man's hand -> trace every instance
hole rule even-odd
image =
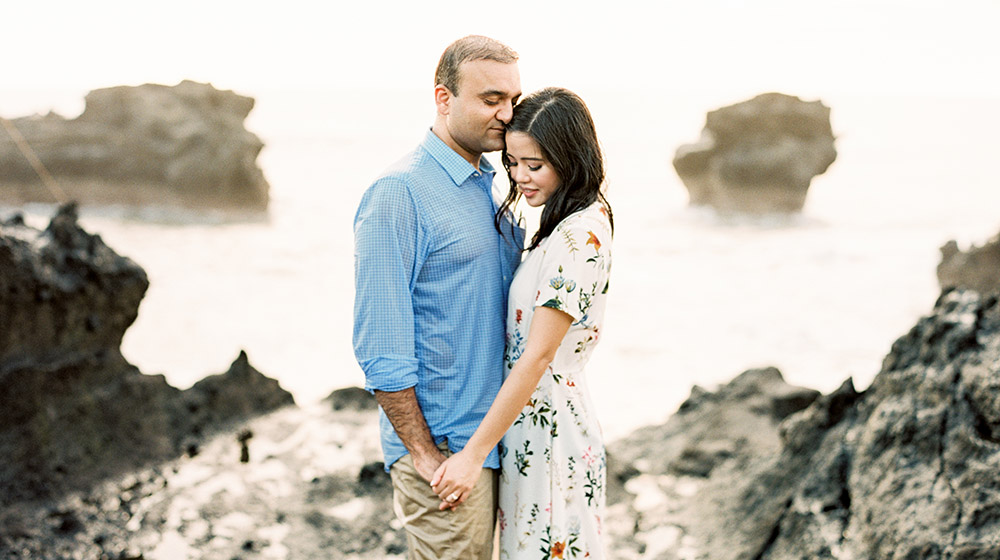
[[[375,391],[375,398],[392,424],[397,434],[410,454],[418,474],[429,483],[437,469],[446,458],[437,447],[418,404],[413,387],[396,392]]]
[[[423,478],[429,483],[431,482],[435,472],[446,459],[445,455],[435,447],[430,452],[416,453],[411,453],[414,465],[418,473]]]

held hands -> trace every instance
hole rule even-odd
[[[448,458],[437,468],[430,482],[433,490],[443,500],[438,509],[442,510],[455,508],[466,500],[482,473],[482,461],[474,459],[471,453],[461,451]]]
[[[445,455],[436,448],[433,448],[429,453],[423,454],[412,453],[414,467],[420,476],[430,483],[432,479],[439,467],[446,459]]]

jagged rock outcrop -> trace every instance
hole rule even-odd
[[[787,213],[800,211],[803,207],[812,178],[825,172],[836,158],[829,108],[819,101],[805,102],[796,97],[777,93],[766,93],[747,101],[709,112],[701,137],[696,143],[681,145],[674,154],[673,165],[689,192],[690,204],[711,207],[726,213]]]
[[[771,560],[810,558],[996,558],[1000,553],[1000,385],[1000,304],[997,297],[956,290],[943,292],[932,313],[894,344],[871,388],[859,394],[848,379],[837,391],[821,397],[777,425],[748,420],[745,425],[724,420],[729,408],[740,403],[726,403],[726,389],[717,393],[715,419],[708,415],[695,425],[721,424],[715,437],[723,441],[707,449],[738,448],[740,453],[715,453],[710,469],[684,469],[679,445],[669,446],[666,461],[633,460],[632,468],[618,467],[632,490],[648,489],[677,471],[690,472],[695,483],[673,505],[640,508],[635,527],[649,532],[652,521],[674,524],[677,545],[661,557],[672,559],[680,547],[687,547],[686,556],[719,560],[753,558]],[[739,446],[739,442],[749,442],[748,429],[759,440],[773,444]],[[677,428],[682,421],[672,419],[674,440],[682,437]],[[640,503],[640,498],[625,494],[624,504]],[[616,455],[631,460],[625,450]]]
[[[172,387],[159,375],[145,375],[125,360],[120,351],[122,336],[137,316],[139,304],[149,283],[143,270],[130,259],[117,255],[98,236],[87,233],[77,225],[75,206],[62,207],[44,232],[27,226],[17,217],[0,222],[0,411],[0,505],[31,499],[51,497],[195,448],[199,438],[232,422],[294,402],[291,395],[250,366],[243,352],[224,375],[208,378],[185,392]]]
[[[966,251],[961,251],[954,240],[950,241],[941,247],[942,259],[937,268],[937,274],[940,286],[944,289],[949,288],[971,289],[984,293],[1000,293],[1000,235],[999,233],[981,246],[972,246]]]
[[[788,385],[775,367],[747,370],[714,393],[695,385],[690,396],[665,425],[641,428],[611,446],[616,462],[625,465],[640,462],[653,472],[706,477],[722,462],[741,455],[772,451],[781,448],[776,426],[787,416],[810,405],[821,394],[815,390]],[[655,448],[656,454],[648,453]]]
[[[206,377],[196,383],[189,389],[182,392],[182,404],[188,415],[192,431],[198,434],[210,433],[235,420],[245,419],[295,403],[292,395],[280,387],[279,381],[265,376],[250,364],[246,352],[242,350],[226,372]]]
[[[254,105],[254,99],[227,91],[221,91],[208,84],[185,81],[173,87],[151,83],[135,87],[122,86],[95,90],[87,94],[85,111],[73,120],[54,114],[14,119],[12,125],[68,198],[84,204],[236,209],[257,212],[267,209],[269,186],[256,160],[263,145],[258,137],[244,128],[244,121]],[[55,199],[11,133],[0,128],[0,195],[7,204],[30,202],[66,202]]]
[[[641,548],[650,558],[648,547],[658,545],[667,550],[678,550],[679,542],[663,545],[663,534],[687,535],[693,533],[689,511],[691,495],[708,481],[722,478],[719,473],[738,471],[759,458],[780,452],[781,444],[778,427],[784,418],[809,406],[821,395],[818,391],[787,384],[778,369],[771,367],[746,371],[714,393],[695,385],[690,396],[664,425],[640,428],[625,438],[609,444],[608,509],[609,536],[613,539],[610,549],[631,550],[637,557]],[[616,558],[630,558],[630,554],[619,554]]]

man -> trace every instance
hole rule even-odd
[[[491,189],[495,170],[481,154],[503,149],[504,127],[521,92],[516,52],[487,37],[471,36],[456,41],[444,51],[437,68],[434,93],[437,112],[433,126],[417,148],[385,172],[365,192],[355,218],[355,354],[366,376],[366,387],[379,402],[382,447],[394,487],[394,508],[407,533],[410,558],[491,558],[495,518],[498,459],[496,449],[488,457],[478,484],[468,496],[448,496],[446,508],[429,484],[434,472],[446,456],[461,450],[480,423],[501,386],[507,292],[523,246],[523,230],[517,230],[516,239],[502,238],[493,225],[497,204]]]

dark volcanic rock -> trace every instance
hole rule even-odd
[[[354,504],[357,508],[348,519],[315,509],[305,517],[311,533],[308,539],[314,543],[316,557],[337,556],[367,558],[384,558],[390,555],[406,554],[405,531],[393,527],[395,520],[392,503],[393,488],[389,474],[385,472],[383,462],[373,462],[363,466],[357,476],[353,478],[344,472],[316,479],[303,501],[310,506],[327,503]]]
[[[145,272],[131,260],[118,256],[98,236],[89,234],[77,227],[75,207],[69,206],[60,209],[44,233],[25,226],[16,217],[0,225],[0,316],[0,372],[16,368],[19,363],[51,363],[74,356],[93,354],[99,350],[118,347],[127,328],[136,319],[139,304],[148,286]]]
[[[277,380],[265,376],[249,364],[246,352],[242,350],[227,372],[202,379],[184,392],[183,399],[184,408],[188,411],[192,429],[197,433],[212,431],[230,422],[247,418],[294,403],[292,395],[281,388]]]
[[[380,461],[377,461],[365,464],[359,472],[355,488],[355,492],[360,496],[370,496],[382,500],[387,503],[391,503],[393,488],[390,476],[386,471],[384,463]]]
[[[254,99],[195,82],[185,81],[173,87],[154,84],[131,87],[124,86],[95,90],[86,95],[86,108],[78,118],[69,120],[54,114],[16,119],[11,122],[66,196],[83,204],[153,205],[262,211],[267,208],[269,187],[256,161],[263,144],[258,137],[244,129],[244,121],[254,105]],[[66,201],[54,200],[18,144],[7,132],[0,134],[0,192],[8,203]]]
[[[378,405],[374,398],[374,396],[365,390],[357,387],[348,387],[333,391],[325,400],[330,403],[334,411],[348,410],[359,411],[376,410]]]
[[[997,558],[1000,553],[1000,385],[1000,304],[997,297],[956,290],[943,293],[932,313],[896,342],[869,390],[858,394],[850,381],[777,425],[748,420],[745,426],[707,416],[683,418],[710,402],[719,417],[745,405],[731,393],[698,394],[664,427],[631,436],[637,446],[644,435],[652,443],[641,456],[618,452],[636,467],[632,476],[664,476],[687,464],[684,459],[688,438],[699,442],[692,456],[710,456],[705,480],[672,520],[685,534],[697,557],[718,560],[753,558],[776,560],[807,558]],[[758,430],[755,441],[748,440],[745,432]],[[660,452],[665,459],[650,460]],[[722,428],[710,432],[712,423]]]
[[[819,101],[805,102],[796,97],[775,93],[766,93],[744,102],[709,112],[699,142],[679,146],[673,161],[675,169],[687,188],[691,204],[709,206],[726,213],[780,213],[797,212],[802,209],[812,178],[823,173],[836,158],[829,108]]]
[[[621,469],[640,462],[645,472],[668,473],[707,477],[718,464],[727,460],[781,448],[776,426],[787,416],[808,406],[821,394],[817,391],[788,385],[776,367],[748,370],[714,393],[695,386],[690,396],[664,425],[643,428],[609,446],[609,452]],[[611,476],[626,477],[612,469]]]
[[[664,425],[645,427],[608,446],[608,519],[609,550],[632,551],[634,555],[621,557],[678,558],[657,553],[665,534],[692,532],[690,505],[692,498],[696,489],[721,477],[720,473],[737,470],[761,457],[780,453],[781,443],[778,427],[783,419],[813,403],[820,395],[818,391],[793,386],[786,384],[777,368],[748,370],[714,393],[695,386],[690,396]]]
[[[786,447],[774,463],[761,470],[761,477],[783,480],[778,488],[744,487],[747,496],[760,498],[765,492],[787,494],[788,499],[777,522],[750,550],[763,553],[763,558],[831,557],[832,550],[857,558],[989,558],[1000,553],[1000,440],[1000,305],[995,297],[988,299],[968,290],[943,293],[932,315],[923,319],[893,346],[872,386],[851,405],[851,398],[828,398],[782,425]]]
[[[23,500],[56,496],[70,490],[86,488],[99,480],[180,454],[185,446],[224,425],[292,402],[291,395],[252,368],[242,353],[225,375],[208,379],[185,392],[169,386],[163,377],[144,375],[121,356],[119,345],[126,329],[133,322],[148,284],[144,271],[132,261],[116,254],[96,236],[86,233],[77,224],[74,207],[62,207],[45,232],[26,226],[16,217],[0,224],[0,411],[0,506]]]
[[[982,247],[972,246],[966,251],[961,251],[955,241],[950,241],[941,248],[942,259],[937,268],[937,274],[940,286],[944,289],[949,288],[971,289],[984,293],[995,293],[1000,292],[1000,234],[987,241]]]

